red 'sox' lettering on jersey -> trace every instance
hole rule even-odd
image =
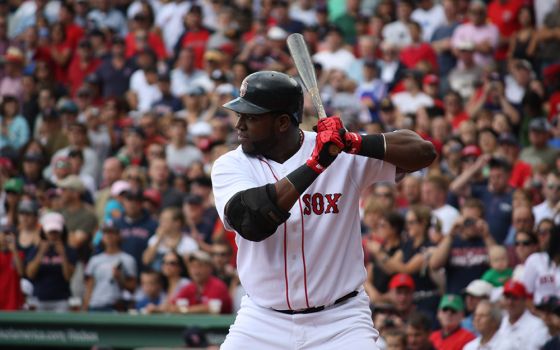
[[[316,215],[328,214],[330,213],[335,214],[339,213],[338,202],[342,195],[341,193],[329,194],[313,193],[315,194],[305,194],[302,198],[304,206],[303,213],[305,215],[311,215],[312,213]]]

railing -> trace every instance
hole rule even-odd
[[[184,345],[183,332],[188,327],[196,326],[206,332],[209,342],[213,344],[220,344],[223,340],[236,315],[183,315],[171,314],[137,315],[95,312],[83,313],[79,312],[69,313],[29,312],[0,312],[0,349],[8,345],[12,347],[38,348],[53,347],[60,348],[87,349],[95,345],[102,345],[120,349],[131,349],[145,347],[176,347]]]

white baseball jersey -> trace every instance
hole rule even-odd
[[[557,266],[553,261],[551,264],[548,254],[545,252],[538,252],[530,255],[525,262],[523,274],[521,280],[528,292],[533,294],[533,301],[537,306],[545,296],[555,296],[560,297],[560,266]]]
[[[378,181],[395,182],[396,167],[392,164],[371,158],[341,153],[326,171],[322,173],[300,197],[290,211],[291,216],[273,235],[260,242],[249,241],[237,234],[236,241],[239,249],[237,259],[238,270],[241,282],[253,302],[260,306],[280,310],[290,309],[295,310],[331,304],[337,299],[362,287],[366,277],[360,231],[359,198],[363,189]],[[214,164],[212,171],[212,181],[217,211],[227,228],[232,229],[224,219],[224,206],[233,195],[244,190],[276,182],[304,164],[314,150],[316,133],[304,132],[303,144],[293,156],[282,164],[260,157],[247,156],[240,147],[220,157]]]

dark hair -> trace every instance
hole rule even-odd
[[[173,254],[178,261],[178,266],[180,270],[179,275],[182,277],[189,277],[188,271],[186,265],[182,256],[175,250],[172,250],[164,254],[164,258],[166,254]],[[163,286],[165,290],[169,287],[169,283],[167,279],[164,275],[163,278]]]
[[[518,234],[523,234],[527,235],[531,244],[538,244],[538,238],[536,234],[534,232],[530,231],[522,231],[524,230],[516,232],[515,236],[517,237]]]
[[[536,23],[535,17],[535,13],[533,7],[528,5],[522,5],[518,11],[517,15],[518,17],[522,10],[527,10],[529,13],[531,21],[531,23],[534,27],[535,21]]]
[[[410,326],[415,329],[420,330],[424,332],[430,332],[432,328],[432,323],[428,316],[421,312],[417,311],[415,311],[409,315],[407,325]]]
[[[403,216],[398,212],[394,211],[383,214],[383,217],[396,232],[399,237],[404,229],[405,225],[405,221]]]
[[[549,264],[553,264],[554,260],[560,258],[560,225],[554,225],[551,231],[551,232],[547,248],[546,249],[549,259]]]
[[[7,104],[11,103],[15,103],[17,108],[14,116],[18,114],[19,108],[19,104],[18,100],[15,96],[11,95],[5,95],[2,100],[2,102],[0,105],[0,113],[3,117],[5,114],[5,109]]]

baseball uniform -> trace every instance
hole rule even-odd
[[[368,298],[363,289],[366,274],[360,233],[359,200],[361,191],[378,181],[395,182],[396,166],[380,160],[341,152],[329,168],[310,185],[291,209],[289,219],[278,227],[274,234],[261,242],[249,241],[237,234],[236,241],[239,248],[237,263],[240,280],[247,293],[235,323],[221,349],[371,349],[378,334],[372,324]],[[220,157],[214,164],[212,171],[212,181],[217,211],[226,227],[232,229],[224,217],[225,204],[238,192],[276,182],[304,164],[315,147],[315,133],[304,131],[302,144],[298,151],[282,164],[262,157],[246,155],[240,147]],[[302,310],[325,306],[323,311],[293,315],[277,311]],[[346,297],[344,302],[333,305],[341,297]]]

